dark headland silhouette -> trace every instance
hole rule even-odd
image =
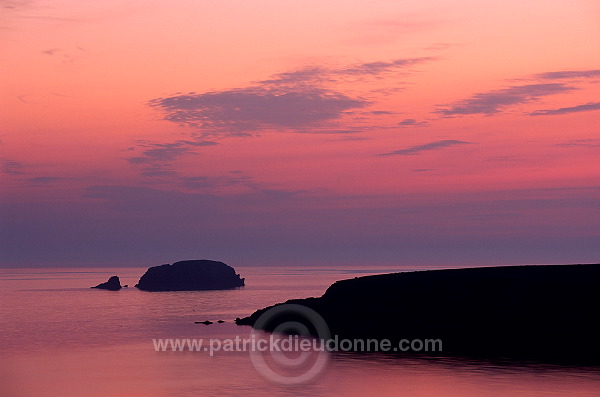
[[[187,260],[165,265],[150,267],[135,286],[140,290],[151,291],[187,291],[231,289],[244,286],[244,279],[231,267],[222,262],[209,260]]]
[[[107,282],[98,285],[90,288],[107,289],[105,290],[117,291],[121,289],[122,287],[118,276],[113,276],[109,278]]]
[[[367,276],[334,282],[321,297],[286,301],[312,308],[326,320],[332,334],[344,338],[367,338],[388,339],[394,342],[404,339],[442,339],[443,352],[430,354],[519,359],[552,362],[600,363],[600,264],[493,267],[423,271]],[[283,322],[298,321],[310,327],[305,318],[288,314],[270,322],[265,328],[270,331]],[[270,307],[257,311],[248,317],[236,320],[237,325],[252,325]]]

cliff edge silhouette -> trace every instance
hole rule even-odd
[[[285,302],[304,305],[314,310],[324,318],[332,334],[344,339],[367,338],[388,339],[394,342],[404,339],[442,339],[444,351],[434,354],[520,359],[551,362],[579,362],[600,363],[600,324],[598,320],[600,303],[600,264],[580,265],[545,265],[490,267],[422,271],[366,276],[334,282],[320,298],[295,299]],[[256,311],[248,317],[235,320],[238,325],[252,325],[265,311],[280,304]],[[268,332],[284,321],[297,321],[310,326],[305,319],[288,315],[265,326]]]

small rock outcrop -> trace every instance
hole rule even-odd
[[[119,277],[117,276],[113,276],[109,278],[107,282],[98,285],[90,288],[104,289],[107,290],[116,291],[120,290],[122,288],[120,282]]]
[[[187,260],[177,262],[171,265],[167,264],[149,268],[136,285],[137,289],[148,291],[183,291],[216,290],[231,289],[244,286],[244,279],[231,267],[222,262],[209,260]]]

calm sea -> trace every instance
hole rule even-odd
[[[233,319],[251,314],[256,309],[292,298],[319,296],[335,280],[370,274],[413,269],[385,268],[370,270],[348,267],[312,268],[238,267],[237,271],[245,278],[247,286],[238,290],[187,292],[143,292],[132,287],[146,270],[142,268],[33,269],[0,269],[0,397],[135,396],[151,397],[174,396],[407,396],[415,397],[469,396],[600,396],[600,373],[599,369],[435,359],[421,359],[373,354],[327,353],[326,360],[313,379],[299,384],[284,384],[268,375],[278,368],[262,368],[245,351],[215,351],[212,356],[205,351],[157,351],[153,340],[170,338],[224,341],[250,337],[251,328],[234,326]],[[89,289],[116,274],[130,287],[117,292]],[[194,324],[205,320],[214,321],[212,325]],[[278,365],[277,357],[267,365]]]

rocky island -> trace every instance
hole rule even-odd
[[[135,286],[140,290],[151,291],[183,291],[214,290],[231,289],[244,286],[244,279],[231,267],[222,262],[209,260],[184,260],[172,264],[167,264],[159,266],[150,267]]]
[[[388,339],[395,343],[401,339],[442,339],[444,351],[433,354],[519,359],[549,362],[573,362],[600,363],[600,323],[597,319],[600,305],[600,264],[584,265],[559,265],[517,266],[421,271],[368,276],[334,282],[321,297],[291,300],[287,302],[303,305],[314,310],[324,318],[332,334],[343,338],[367,338]],[[298,321],[311,329],[311,322],[301,316],[288,313],[267,323],[262,328],[270,332],[283,322]],[[248,317],[236,320],[237,325],[254,325],[257,319],[272,306],[257,311]]]
[[[104,289],[113,291],[117,291],[121,289],[122,287],[118,276],[113,276],[109,278],[107,282],[98,285],[90,288]]]

